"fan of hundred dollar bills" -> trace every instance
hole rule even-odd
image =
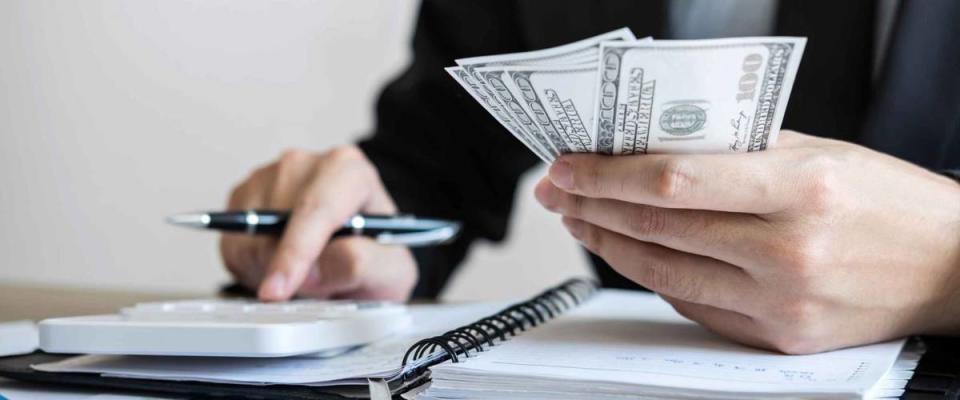
[[[756,37],[701,40],[667,40],[637,39],[628,28],[618,30],[558,47],[528,52],[457,59],[457,66],[445,70],[511,133],[548,164],[564,153],[589,152],[611,155],[626,155],[644,153],[707,153],[760,151],[775,143],[806,40],[794,37]]]

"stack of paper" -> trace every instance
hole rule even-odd
[[[34,369],[47,372],[70,372],[93,373],[114,377],[261,385],[276,384],[319,386],[367,385],[367,378],[393,378],[400,375],[402,358],[408,347],[422,338],[441,334],[455,327],[470,323],[501,308],[506,304],[477,304],[445,305],[419,305],[409,307],[414,321],[412,328],[400,335],[336,356],[308,357],[292,357],[276,359],[258,358],[176,357],[95,355],[79,356],[54,363],[35,365]]]
[[[737,399],[752,398],[872,398],[899,397],[919,358],[919,351],[906,351],[896,364],[904,344],[903,340],[812,355],[791,356],[740,346],[709,332],[680,316],[662,300],[652,295],[614,291],[603,291],[590,301],[560,318],[523,334],[461,363],[445,363],[432,368],[432,384],[416,399],[604,399],[681,398]]]
[[[903,340],[813,355],[791,356],[741,346],[715,335],[682,317],[655,295],[636,292],[601,290],[591,299],[563,315],[471,355],[457,363],[446,362],[432,367],[432,386],[407,393],[404,397],[423,399],[600,399],[683,398],[879,398],[900,396],[920,356],[916,350],[902,352]],[[406,334],[337,356],[272,359],[124,356],[83,356],[33,367],[47,372],[82,372],[114,377],[212,382],[251,385],[294,385],[321,386],[338,394],[366,397],[367,378],[397,378],[402,373],[401,360],[408,347],[419,339],[438,335],[503,309],[504,304],[476,304],[470,305],[412,306],[414,328]]]

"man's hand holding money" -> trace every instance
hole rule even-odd
[[[791,353],[808,353],[921,333],[960,334],[960,315],[946,313],[960,306],[960,184],[911,164],[856,145],[783,131],[777,145],[765,152],[732,154],[640,155],[613,157],[589,154],[562,155],[536,189],[536,197],[547,208],[564,216],[564,222],[571,234],[625,276],[660,294],[682,314],[721,334],[744,343]]]

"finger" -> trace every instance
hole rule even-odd
[[[224,233],[220,240],[220,251],[226,268],[239,283],[248,288],[257,289],[264,277],[265,266],[269,263],[275,248],[275,239],[256,237],[244,234],[232,233]]]
[[[362,247],[366,247],[362,241],[367,238],[350,237],[332,241],[326,246],[314,265],[311,265],[308,275],[296,293],[303,296],[322,298],[329,298],[344,292],[356,290],[361,284],[360,277],[366,267]]]
[[[254,170],[246,180],[234,188],[228,198],[227,209],[232,210],[238,210],[256,208],[265,204],[273,176],[273,170],[271,166],[266,166]]]
[[[276,177],[267,200],[267,206],[274,209],[288,209],[293,207],[296,201],[314,178],[314,174],[320,169],[323,162],[316,159],[307,152],[296,150],[290,150],[283,153],[276,165]],[[385,188],[375,168],[369,170],[374,179],[370,183],[373,187],[368,200],[359,211],[380,214],[393,214],[397,212],[396,207]],[[363,157],[361,154],[356,157]]]
[[[333,232],[358,211],[369,206],[373,191],[377,188],[375,171],[357,149],[345,148],[336,151],[320,162],[312,179],[297,201],[276,253],[269,266],[267,277],[257,293],[261,299],[270,301],[285,300],[300,286],[310,267],[317,258]]]
[[[667,208],[681,208],[764,214],[784,210],[792,204],[798,193],[796,186],[788,184],[788,164],[783,162],[774,151],[742,154],[690,154],[686,155],[658,154],[613,157],[589,154],[569,154],[556,161],[549,170],[549,177],[556,186],[568,192],[594,198],[606,198]]]
[[[220,235],[220,253],[225,265],[238,282],[247,287],[254,289],[258,287],[263,278],[263,268],[268,263],[276,242],[274,238],[257,237],[239,233],[224,233]],[[265,203],[266,188],[272,178],[272,171],[267,167],[263,167],[254,171],[246,181],[236,187],[228,198],[227,209],[236,210],[260,208]]]
[[[384,268],[384,266],[393,266],[402,255],[397,253],[409,251],[401,247],[380,245],[371,239],[363,237],[350,237],[333,241],[326,247],[306,280],[297,293],[305,296],[325,298],[342,297],[354,299],[387,300],[400,301],[406,299],[415,282],[415,271],[407,271],[400,268]]]
[[[317,159],[306,151],[288,150],[283,153],[275,164],[275,175],[267,197],[265,206],[270,209],[285,210],[292,208],[296,200],[308,184],[316,169]]]
[[[678,313],[691,320],[720,335],[749,346],[771,349],[769,343],[762,337],[761,328],[751,317],[737,312],[711,306],[684,301],[680,299],[664,295],[660,295],[664,300],[671,304]]]
[[[750,267],[757,264],[756,257],[757,251],[747,244],[765,242],[771,233],[768,223],[750,214],[732,213],[714,211],[675,209],[633,204],[617,200],[591,198],[568,193],[555,187],[549,179],[543,179],[535,189],[537,199],[549,210],[622,234],[641,241],[654,243],[684,252],[702,255],[722,260],[741,267]]]
[[[710,305],[726,309],[748,312],[756,303],[757,283],[742,270],[729,264],[710,258],[674,250],[655,244],[639,241],[576,219],[566,217],[562,220],[572,235],[591,251],[605,260],[619,273],[631,280],[655,292],[690,302]]]
[[[371,181],[372,189],[366,203],[362,207],[360,211],[367,213],[390,215],[398,213],[397,207],[388,193],[376,169],[372,167],[369,172],[373,175]]]

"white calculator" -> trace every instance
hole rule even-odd
[[[66,353],[185,356],[251,357],[281,357],[331,352],[373,342],[405,329],[412,323],[405,305],[383,302],[296,300],[284,303],[265,303],[243,300],[210,299],[143,303],[123,309],[117,314],[46,319],[39,324],[40,349],[50,353]]]

